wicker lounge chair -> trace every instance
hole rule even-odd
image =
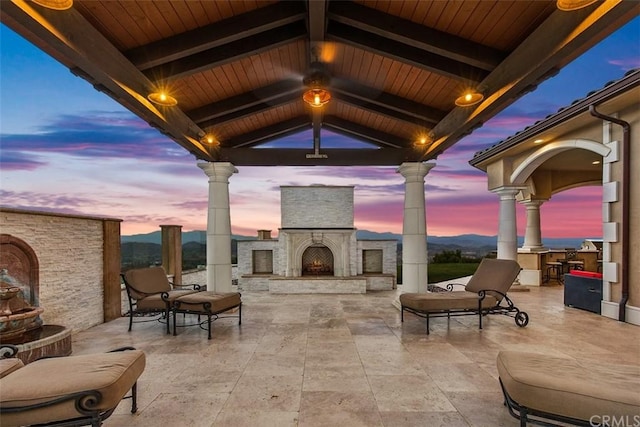
[[[133,317],[138,316],[152,314],[163,314],[166,324],[166,333],[170,334],[169,319],[170,312],[173,307],[173,303],[178,297],[198,292],[201,290],[198,284],[177,286],[170,283],[164,270],[162,267],[147,267],[149,268],[132,269],[127,271],[121,275],[126,288],[129,304],[129,326],[128,330],[131,331],[133,322]]]
[[[518,309],[507,296],[508,291],[520,272],[520,265],[514,260],[491,259],[484,258],[463,291],[453,291],[453,285],[447,285],[448,292],[409,293],[400,295],[401,311],[401,318],[404,322],[404,312],[407,311],[426,319],[427,334],[429,334],[429,318],[447,316],[478,315],[479,329],[482,329],[482,317],[488,314],[498,314],[513,315],[516,325],[523,327],[528,324],[529,318],[527,313]]]

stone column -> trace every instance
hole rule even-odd
[[[499,227],[497,243],[497,258],[502,259],[506,259],[517,260],[517,231],[516,208],[516,196],[521,190],[515,187],[502,187],[497,189],[491,190],[500,196],[499,218]]]
[[[403,245],[402,266],[402,293],[417,292],[426,293],[428,282],[427,275],[428,263],[426,239],[426,221],[425,198],[424,179],[428,172],[434,167],[435,163],[410,162],[401,164],[397,171],[405,178],[405,191],[403,221],[403,236],[402,241]]]
[[[545,202],[542,200],[529,199],[522,202],[526,209],[526,228],[523,246],[522,247],[523,251],[532,252],[539,251],[544,249],[542,244],[540,218],[540,206]]]
[[[228,179],[234,173],[238,172],[234,165],[228,162],[197,163],[209,178],[208,212],[207,221],[207,240],[206,244],[207,256],[207,290],[221,293],[232,291],[231,248],[231,229]]]
[[[181,232],[182,226],[178,225],[160,225],[161,231],[161,239],[162,265],[167,275],[173,276],[173,283],[177,285],[182,285],[182,247]]]

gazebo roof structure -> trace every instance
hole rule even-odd
[[[4,1],[0,10],[2,22],[193,154],[198,160],[230,162],[237,166],[318,165],[397,165],[403,162],[433,159],[588,49],[638,14],[640,6],[637,2],[603,1],[575,11],[559,11],[555,1],[515,1],[495,0],[455,2],[431,1],[245,1],[237,0],[191,1],[75,0],[70,10],[50,10],[28,0]],[[323,129],[361,141],[369,148],[322,148]],[[313,132],[307,148],[278,148],[267,143],[308,129]],[[325,89],[332,99],[321,107],[312,107],[303,100],[304,91],[315,88]],[[457,106],[455,100],[469,89],[481,94],[485,98],[473,106]],[[163,106],[150,101],[148,95],[165,90],[178,101],[176,106]]]

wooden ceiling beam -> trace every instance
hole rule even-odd
[[[277,28],[272,29],[219,46],[195,53],[189,56],[171,61],[147,69],[143,72],[151,81],[166,81],[184,77],[209,69],[240,60],[251,55],[274,49],[297,40],[306,38],[307,31],[303,21],[297,21]]]
[[[331,2],[328,14],[330,20],[342,23],[422,50],[488,71],[492,70],[506,57],[506,53],[478,43],[434,29],[426,27],[412,21],[395,16],[352,2]]]
[[[306,4],[307,6],[307,19],[310,45],[309,54],[309,62],[312,62],[316,60],[314,53],[314,48],[320,47],[320,44],[325,40],[326,22],[326,18],[327,0],[307,0]]]
[[[556,10],[480,84],[485,87],[485,100],[473,107],[458,107],[451,111],[432,131],[436,138],[425,153],[424,160],[433,159],[499,112],[542,82],[585,51],[638,15],[640,11],[640,3],[631,1],[610,2],[598,3],[580,10],[569,12]]]
[[[342,78],[334,77],[331,81],[331,88],[338,96],[342,95],[359,100],[364,103],[374,104],[383,109],[392,110],[402,115],[411,117],[419,121],[423,121],[427,123],[431,126],[436,124],[446,116],[446,112],[408,99],[361,84],[354,81]]]
[[[336,116],[330,115],[323,118],[323,128],[325,128],[350,137],[359,140],[382,147],[399,149],[406,147],[408,143],[405,139],[349,121]]]
[[[230,149],[235,149],[243,147],[251,147],[265,143],[273,140],[279,138],[300,132],[311,128],[311,122],[308,115],[302,115],[297,117],[249,132],[223,141],[223,148]]]
[[[264,102],[268,103],[275,99],[285,95],[294,93],[301,96],[302,92],[302,87],[300,81],[295,79],[290,79],[281,81],[265,86],[203,106],[184,112],[196,123],[202,122],[254,106]]]
[[[414,117],[380,105],[362,100],[343,93],[336,93],[334,98],[343,102],[364,110],[389,117],[396,120],[400,120],[409,123],[422,127],[428,130],[433,127],[434,123],[419,119]]]
[[[271,98],[269,101],[265,102],[255,103],[244,108],[235,110],[203,121],[194,121],[197,125],[204,129],[214,126],[219,126],[227,122],[240,119],[275,108],[279,106],[287,104],[300,100],[300,93],[295,92],[293,93],[287,93],[280,96]]]
[[[443,56],[394,40],[342,23],[330,20],[327,31],[326,39],[351,45],[428,71],[470,84],[476,84],[482,80],[490,73],[486,70]]]
[[[170,37],[128,50],[124,54],[138,69],[143,70],[170,62],[207,50],[262,33],[298,21],[304,20],[306,15],[304,5],[298,2],[279,2],[274,4],[263,7]]]
[[[411,154],[405,150],[393,149],[323,149],[322,153],[327,157],[307,157],[314,152],[309,149],[271,149],[249,148],[219,148],[215,150],[216,160],[230,162],[236,166],[397,166],[406,161],[411,161]]]

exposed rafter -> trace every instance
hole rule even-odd
[[[124,53],[136,67],[142,70],[168,63],[194,54],[237,41],[295,22],[304,20],[306,14],[303,5],[297,1],[288,3],[277,3],[261,8],[167,38],[128,50]]]
[[[322,153],[327,157],[317,158],[306,156],[313,151],[309,149],[263,149],[239,148],[233,149],[221,148],[216,151],[216,158],[222,161],[227,161],[236,165],[251,166],[270,166],[274,165],[285,166],[396,166],[412,157],[406,150],[388,149],[323,149]]]
[[[409,116],[432,125],[436,124],[446,116],[446,112],[405,98],[372,88],[354,81],[337,77],[332,78],[332,90],[339,94],[342,94],[353,99],[358,99],[363,102],[378,106],[384,109],[392,110],[404,115]]]
[[[224,142],[223,148],[228,148],[233,147],[237,148],[244,147],[250,147],[258,145],[311,128],[311,124],[306,114],[298,117],[272,125],[261,128],[258,130],[234,137]]]
[[[372,129],[340,118],[335,116],[325,116],[323,120],[323,124],[325,128],[350,137],[382,147],[401,148],[407,145],[407,141],[394,135],[389,134],[382,132],[376,131]]]
[[[331,2],[328,16],[330,20],[351,26],[367,32],[453,60],[489,71],[494,69],[506,55],[498,50],[440,31],[420,25],[409,20],[404,19],[363,6],[353,2]]]
[[[409,45],[341,23],[330,21],[326,39],[348,44],[402,62],[451,78],[467,82],[479,82],[488,75],[488,71],[478,67],[473,66]]]
[[[166,81],[184,77],[238,60],[250,55],[257,54],[291,42],[305,38],[307,34],[304,22],[297,21],[277,28],[272,29],[199,52],[186,57],[168,62],[147,69],[143,72],[151,81]]]

